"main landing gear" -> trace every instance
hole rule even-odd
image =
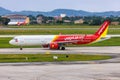
[[[65,47],[61,46],[63,47],[58,47],[58,50],[65,50]]]
[[[61,50],[65,50],[65,47],[61,47]]]
[[[65,44],[59,44],[59,45],[58,49],[61,50],[65,50]]]

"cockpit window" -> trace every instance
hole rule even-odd
[[[14,38],[15,42],[18,42],[18,39],[16,38]]]

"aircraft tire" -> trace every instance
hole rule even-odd
[[[65,47],[61,47],[61,50],[65,50]]]
[[[20,48],[20,50],[23,50],[23,48]]]
[[[56,49],[60,50],[60,46]]]

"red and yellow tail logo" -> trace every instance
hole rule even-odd
[[[110,23],[110,21],[106,20],[108,21],[106,21],[102,24],[100,28],[95,34],[97,36],[102,37],[106,37],[108,31],[108,27]]]

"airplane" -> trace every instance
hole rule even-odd
[[[9,22],[8,25],[14,25],[21,26],[19,25],[24,25],[28,24],[24,21],[22,22]]]
[[[65,50],[65,46],[69,44],[81,45],[84,44],[89,44],[105,40],[110,39],[110,36],[106,36],[108,31],[108,27],[110,23],[109,19],[108,21],[107,19],[101,26],[95,33],[96,34],[88,34],[80,35],[82,34],[63,35],[62,34],[56,35],[29,35],[17,36],[13,38],[13,39],[8,42],[13,45],[20,46],[20,50],[22,50],[22,47],[25,46],[33,46],[37,45],[35,46],[39,45],[37,46],[41,45],[44,48],[46,48],[58,50]]]

